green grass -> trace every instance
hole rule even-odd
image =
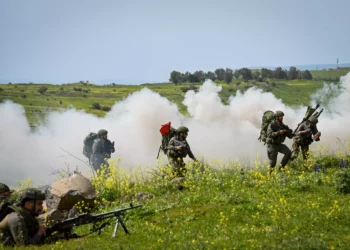
[[[107,199],[113,194],[114,205],[105,207],[100,205],[100,212],[122,207],[126,203],[143,204],[141,208],[128,211],[125,222],[131,234],[127,236],[120,227],[116,238],[111,238],[113,223],[100,235],[93,234],[83,238],[64,241],[41,247],[21,248],[16,249],[347,249],[350,238],[350,219],[349,194],[339,193],[337,187],[343,184],[350,188],[350,179],[337,184],[339,173],[350,175],[350,170],[339,170],[339,158],[322,153],[322,156],[318,155],[311,156],[310,160],[304,164],[299,160],[288,167],[282,172],[274,171],[270,177],[267,167],[259,163],[242,172],[239,163],[233,163],[223,168],[211,163],[202,162],[188,165],[186,180],[181,186],[170,183],[168,176],[162,177],[160,170],[150,169],[154,176],[146,179],[138,171],[132,176],[127,175],[118,168],[109,178],[101,177],[94,182],[101,198]],[[153,194],[153,199],[137,200],[138,192]],[[317,162],[324,167],[325,171],[313,171],[312,165]],[[77,228],[76,233],[86,233],[89,227],[84,226]],[[343,152],[343,158],[349,159],[349,149]],[[116,165],[112,164],[110,169],[115,169]],[[110,204],[106,201],[100,204]]]
[[[85,86],[79,83],[60,86],[61,85],[38,84],[8,84],[0,85],[0,100],[5,99],[9,99],[22,105],[25,109],[27,118],[32,125],[37,124],[44,115],[52,111],[62,109],[67,109],[70,105],[80,110],[83,109],[88,113],[103,117],[106,113],[105,111],[91,108],[93,103],[98,103],[102,106],[111,107],[117,102],[122,100],[134,92],[146,87],[166,98],[177,105],[181,113],[187,114],[186,108],[182,103],[186,92],[185,87],[192,86],[199,88],[200,84],[193,85],[186,83],[175,87],[172,83],[132,85],[102,86],[90,84]],[[306,81],[302,80],[292,81],[283,81],[270,79],[269,83],[261,82],[254,83],[254,81],[242,82],[239,86],[236,79],[229,85],[222,82],[216,82],[224,89],[219,93],[223,103],[228,104],[228,100],[231,95],[235,95],[238,90],[244,91],[248,88],[254,86],[264,89],[266,91],[271,91],[277,98],[281,98],[286,105],[292,105],[309,104],[309,95],[322,86],[324,81]],[[43,94],[38,93],[38,88],[45,86],[49,89]],[[74,88],[81,88],[83,91],[75,91]],[[270,85],[275,82],[275,86]],[[84,92],[85,90],[89,93]]]
[[[91,108],[93,103],[98,103],[102,106],[111,107],[117,102],[122,100],[132,93],[146,87],[166,98],[177,105],[181,114],[187,115],[186,107],[182,103],[186,90],[184,89],[193,86],[199,88],[201,84],[194,84],[186,83],[176,86],[170,83],[147,84],[137,85],[126,85],[104,86],[96,85],[89,83],[76,83],[72,84],[57,85],[45,84],[4,84],[0,85],[0,101],[4,99],[9,99],[22,105],[25,109],[28,120],[31,125],[35,125],[49,112],[61,109],[67,109],[67,107],[72,106],[79,110],[83,109],[88,113],[101,117],[105,115],[106,111]],[[246,82],[240,81],[240,85],[237,85],[238,80],[234,79],[229,85],[223,82],[215,82],[223,87],[222,91],[219,94],[224,104],[228,104],[229,97],[236,94],[237,90],[245,91],[249,87],[255,86],[266,91],[271,91],[276,97],[281,99],[287,105],[294,106],[310,104],[310,95],[323,86],[324,79],[310,81],[304,80],[296,80],[290,81],[284,80],[268,79],[268,82],[256,82],[252,81]],[[345,75],[350,71],[350,68],[340,68],[339,70],[331,71],[312,71],[313,78],[314,77],[331,79]],[[38,89],[43,86],[49,89],[43,94],[37,93]],[[79,88],[83,91],[76,91],[75,88]]]
[[[345,68],[340,68],[336,70],[329,70],[331,71],[323,70],[314,70],[309,72],[312,74],[313,78],[323,78],[321,79],[329,78],[333,78],[331,79],[337,78],[341,78],[339,77],[346,75],[349,71],[350,73],[350,68],[344,67]]]

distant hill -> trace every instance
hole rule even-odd
[[[307,65],[299,65],[281,66],[279,67],[281,67],[288,70],[291,66],[293,66],[300,70],[317,70],[330,69],[334,69],[337,67],[337,64],[309,64]],[[258,69],[265,68],[273,70],[274,69],[278,67],[280,66],[278,66],[271,67],[271,66],[264,66],[260,67],[251,67],[251,69]],[[339,64],[338,66],[342,68],[349,67],[350,67],[350,63],[342,63],[344,64]]]

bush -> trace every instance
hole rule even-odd
[[[196,93],[198,91],[198,87],[194,86],[196,85],[191,85],[189,86],[181,87],[181,90],[185,93],[190,90],[194,90]]]
[[[93,103],[92,106],[93,109],[97,109],[100,110],[101,109],[101,105],[98,103]]]
[[[111,110],[111,107],[105,106],[104,106],[101,108],[102,110],[107,112]]]
[[[40,87],[38,90],[39,93],[41,94],[45,93],[48,89],[47,87]]]
[[[344,168],[336,172],[335,177],[335,182],[336,190],[341,193],[347,194],[350,193],[350,169],[348,168]]]
[[[20,96],[23,98],[27,98],[27,96],[28,95],[24,94]]]
[[[3,91],[3,88],[0,88],[0,92]]]

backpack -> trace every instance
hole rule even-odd
[[[264,142],[266,145],[267,133],[268,125],[273,121],[274,117],[274,112],[272,111],[268,110],[264,112],[262,119],[261,129],[259,138],[257,139],[260,141]]]
[[[162,150],[164,154],[167,154],[167,150],[166,148],[171,138],[175,136],[176,134],[176,129],[171,126],[171,122],[168,122],[168,123],[161,125],[160,132],[162,136],[160,149]]]
[[[92,147],[94,140],[98,138],[98,135],[96,133],[92,132],[90,133],[85,137],[84,141],[83,154],[90,159],[90,157],[92,153]]]

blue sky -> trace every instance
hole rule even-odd
[[[133,84],[168,81],[171,70],[177,70],[182,72],[200,70],[208,71],[221,67],[234,69],[243,67],[297,65],[327,63],[335,63],[338,57],[340,63],[350,62],[350,29],[349,0],[325,1],[303,0],[260,0],[230,1],[186,0],[169,1],[141,0],[137,1],[81,0],[61,0],[57,1],[39,0],[0,0],[0,82],[37,82],[64,83],[85,80],[96,83],[126,83]]]

